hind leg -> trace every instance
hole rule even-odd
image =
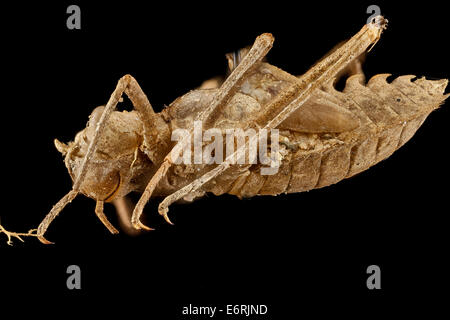
[[[260,124],[263,129],[268,130],[276,128],[291,114],[304,104],[310,97],[314,91],[318,89],[328,81],[337,75],[337,73],[345,68],[355,60],[353,57],[357,57],[364,53],[369,46],[373,46],[378,40],[382,31],[385,27],[386,21],[380,16],[375,24],[367,25],[358,33],[348,41],[321,60],[299,79],[298,84],[299,91],[297,95],[291,98],[291,101],[287,103],[278,101],[271,105],[275,115],[268,119],[264,113],[256,122]],[[226,158],[225,161],[199,178],[177,191],[166,197],[159,206],[158,212],[168,220],[167,213],[170,205],[185,196],[198,190],[209,181],[213,179],[222,173],[232,165],[232,160],[236,154],[236,159],[245,154],[245,150],[251,142],[241,147],[232,155]],[[367,36],[361,40],[363,35]]]

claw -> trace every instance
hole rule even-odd
[[[167,223],[172,224],[170,225],[174,225],[174,223],[172,223],[168,216],[168,208],[166,207],[164,207],[160,205],[158,210],[159,214],[163,216]]]
[[[134,228],[138,230],[143,229],[149,231],[155,230],[154,229],[143,224],[142,222],[138,221],[132,224]]]
[[[174,225],[174,222],[173,224],[169,218],[167,213],[166,213],[164,214],[163,215],[163,216],[167,223],[172,224],[170,225]]]
[[[41,235],[36,237],[40,240],[41,243],[49,245],[49,244],[53,244],[55,243],[47,240],[47,238],[46,240],[44,236]]]

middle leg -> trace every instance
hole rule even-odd
[[[97,199],[95,210],[96,215],[109,231],[113,234],[118,234],[119,232],[109,221],[105,215],[104,212],[104,201],[98,200]]]
[[[274,40],[272,34],[263,34],[258,37],[250,50],[240,63],[232,72],[229,77],[225,80],[216,94],[211,104],[196,117],[195,121],[202,121],[204,127],[208,127],[208,123],[216,112],[224,106],[234,93],[236,87],[265,56],[271,48]],[[167,155],[160,167],[150,181],[147,186],[137,204],[133,212],[132,221],[133,226],[137,229],[146,228],[140,221],[144,206],[148,201],[160,180],[163,178],[172,164],[172,160],[184,147],[190,140],[192,134],[185,136]],[[167,222],[171,223],[166,213],[162,214]]]

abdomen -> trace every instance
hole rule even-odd
[[[403,76],[396,79],[390,84],[386,82],[387,75],[376,75],[364,86],[359,75],[350,77],[343,92],[336,91],[331,83],[316,94],[348,109],[360,119],[360,127],[349,132],[335,133],[304,133],[287,130],[280,130],[280,144],[283,154],[283,159],[277,173],[273,175],[260,175],[260,166],[253,166],[242,172],[236,170],[236,176],[227,186],[216,190],[215,194],[228,193],[243,197],[250,197],[256,195],[273,195],[306,191],[331,185],[365,170],[388,157],[410,139],[432,111],[439,107],[448,95],[443,95],[448,80],[433,81],[422,79],[411,81],[414,76]]]

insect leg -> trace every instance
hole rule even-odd
[[[352,76],[357,74],[362,75],[361,80],[365,85],[365,75],[362,68],[362,65],[365,59],[366,54],[362,54],[362,55],[356,58],[345,68],[336,74],[334,81],[334,85],[335,84]]]
[[[361,55],[369,46],[374,44],[379,40],[381,32],[386,28],[387,21],[382,17],[378,15],[371,24],[366,25],[354,36],[343,45],[333,52],[327,57],[320,61],[299,79],[297,84],[299,91],[287,105],[276,101],[270,106],[273,110],[269,110],[273,117],[268,117],[265,114],[256,121],[261,127],[267,130],[275,128],[281,123],[293,112],[303,105],[310,97],[313,92],[318,89],[327,81],[333,78],[338,72],[344,68],[356,57]],[[168,208],[171,204],[180,199],[188,194],[197,190],[206,183],[220,174],[229,167],[235,154],[239,157],[244,152],[248,144],[245,144],[232,155],[226,158],[224,162],[191,183],[181,189],[166,197],[160,204],[158,210],[161,215],[167,217]]]
[[[139,230],[140,229],[150,229],[141,222],[140,223],[140,218],[142,214],[144,206],[148,201],[160,180],[164,177],[170,167],[172,163],[169,158],[166,158],[155,174],[153,176],[142,194],[135,207],[131,218],[131,222],[134,228]],[[171,223],[170,220],[167,222]]]
[[[243,156],[245,156],[245,151],[248,145],[254,143],[253,139],[257,139],[256,137],[252,137],[248,143],[229,156],[219,165],[191,183],[168,196],[161,202],[158,208],[159,214],[165,217],[166,221],[171,222],[167,215],[168,211],[168,207],[173,203],[182,198],[190,193],[194,192],[203,186],[203,185],[223,172],[234,162],[234,159],[238,159]]]
[[[163,145],[163,149],[167,149],[166,141],[170,140],[169,126],[159,117],[155,113],[147,97],[135,79],[130,75],[125,75],[124,77],[128,83],[125,89],[125,93],[130,99],[134,107],[138,113],[142,121],[144,130],[144,151],[153,163],[158,164],[162,162],[164,157],[165,152],[161,152],[161,145]]]
[[[96,149],[98,140],[103,132],[107,121],[112,112],[114,111],[123,93],[129,86],[131,82],[135,81],[130,75],[126,75],[120,79],[115,89],[111,95],[105,108],[96,126],[95,133],[89,145],[85,156],[83,159],[79,173],[75,179],[71,191],[68,193],[60,200],[55,205],[40,224],[37,230],[37,236],[40,241],[45,244],[51,244],[51,242],[45,239],[44,235],[51,223],[65,206],[69,203],[78,195],[80,187],[86,175],[89,164]],[[133,99],[131,100],[136,101],[141,98],[139,90],[137,90],[134,84],[133,88],[128,91]],[[140,109],[140,113],[145,114],[144,111],[151,112],[147,109],[145,109],[139,103]]]
[[[51,210],[40,224],[38,227],[37,232],[37,236],[40,241],[45,244],[52,244],[52,242],[48,241],[44,236],[45,233],[51,223],[56,217],[62,209],[76,197],[78,193],[78,191],[72,190],[71,191],[55,204]]]
[[[98,200],[97,199],[95,210],[96,215],[105,226],[112,234],[116,234],[119,233],[117,229],[111,224],[107,218],[104,213],[104,201]]]
[[[365,60],[367,53],[368,52],[365,52],[356,58],[343,69],[337,73],[335,79],[335,83],[345,76],[349,77],[356,74],[361,74],[364,76],[363,70],[362,69],[362,65]],[[320,62],[329,56],[347,42],[343,41],[337,45],[331,50],[323,57],[316,63]],[[301,76],[297,77],[301,79]]]
[[[211,103],[206,109],[199,113],[195,120],[203,122],[204,127],[208,127],[208,122],[212,122],[215,114],[221,107],[227,103],[229,99],[234,93],[238,84],[247,76],[254,66],[261,62],[261,61],[271,48],[274,40],[272,34],[263,34],[258,37],[250,50],[240,63],[232,72],[228,78],[224,81]],[[172,163],[172,159],[177,156],[184,147],[191,139],[192,132],[184,137],[169,153],[164,160],[160,167],[148,184],[137,204],[133,212],[132,221],[132,225],[137,229],[146,228],[140,221],[144,206],[150,198],[159,181],[165,176]],[[171,223],[167,216],[163,215],[167,222]]]

